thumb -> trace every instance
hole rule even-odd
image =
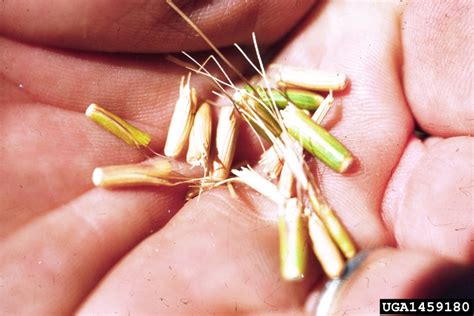
[[[380,313],[379,309],[380,299],[403,298],[409,299],[420,298],[431,298],[435,297],[446,298],[453,288],[462,288],[462,284],[469,284],[472,288],[472,268],[456,264],[440,257],[425,253],[388,248],[375,250],[357,263],[344,279],[327,283],[324,290],[318,290],[312,293],[307,300],[306,309],[310,315],[376,315]],[[458,298],[467,298],[471,292],[459,293]],[[471,281],[465,277],[470,276]]]

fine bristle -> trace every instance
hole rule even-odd
[[[274,184],[256,172],[250,167],[242,167],[240,170],[234,169],[231,172],[235,175],[244,183],[258,192],[271,200],[277,204],[283,204],[285,199],[285,198],[278,190],[275,184]]]

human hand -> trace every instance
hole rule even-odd
[[[240,200],[231,198],[225,189],[216,189],[183,205],[184,188],[112,190],[94,189],[89,177],[96,166],[141,161],[141,154],[99,129],[81,114],[89,103],[96,101],[154,135],[156,148],[162,148],[182,70],[166,62],[160,53],[206,49],[203,43],[163,2],[81,2],[54,1],[47,7],[36,2],[3,1],[0,5],[0,47],[2,63],[0,125],[1,132],[0,183],[1,244],[0,251],[0,312],[29,314],[106,313],[160,314],[301,311],[306,299],[310,307],[322,286],[321,272],[315,261],[303,283],[286,283],[279,278],[277,230],[271,215],[276,206],[242,187]],[[270,2],[199,4],[183,8],[221,46],[249,40],[251,30],[266,44],[279,38],[308,10],[312,10],[285,43],[277,58],[279,62],[344,72],[352,79],[350,89],[336,98],[337,105],[328,119],[332,131],[354,154],[359,162],[350,175],[337,175],[323,168],[318,170],[325,195],[361,249],[391,247],[374,251],[351,277],[335,310],[362,314],[378,310],[378,298],[418,296],[429,278],[438,278],[440,270],[472,264],[472,138],[472,117],[470,75],[465,66],[473,63],[466,47],[468,19],[464,3],[382,3],[329,3],[310,8],[311,2]],[[413,137],[414,118],[432,136],[423,142]],[[207,79],[194,77],[194,84],[202,96],[212,89]],[[244,131],[238,148],[248,147],[249,137]],[[242,158],[257,154],[257,149],[243,154]],[[35,41],[34,46],[21,41]]]

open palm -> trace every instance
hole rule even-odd
[[[160,314],[287,311],[300,312],[311,291],[317,294],[322,284],[320,268],[315,261],[303,283],[286,283],[278,277],[278,232],[273,216],[276,206],[259,195],[242,187],[239,199],[231,198],[225,189],[215,189],[184,205],[185,188],[146,188],[109,191],[93,187],[89,177],[96,166],[142,161],[142,155],[88,121],[82,113],[88,104],[95,101],[152,134],[156,150],[162,149],[182,70],[162,59],[166,52],[207,50],[204,44],[162,1],[52,1],[46,5],[33,1],[3,1],[0,5],[0,126],[0,312],[25,314],[106,313]],[[474,143],[468,135],[473,132],[472,83],[470,76],[472,40],[467,32],[473,5],[467,1],[434,5],[429,1],[410,4],[399,2],[378,4],[338,2],[314,5],[309,1],[243,1],[199,2],[181,6],[219,46],[248,42],[253,30],[262,44],[274,42],[296,25],[277,56],[277,62],[344,72],[351,78],[350,88],[337,98],[336,105],[325,123],[359,160],[350,174],[342,176],[320,167],[318,171],[324,193],[361,249],[386,247],[373,252],[349,281],[337,310],[355,314],[378,310],[378,297],[408,297],[417,295],[427,278],[435,277],[440,268],[466,265],[473,262],[472,227],[472,154]],[[238,146],[242,158],[258,155],[258,147],[248,149],[251,135],[243,130]],[[212,87],[205,78],[194,78],[194,84],[201,95],[209,95]],[[413,137],[414,120],[432,136],[423,141]]]

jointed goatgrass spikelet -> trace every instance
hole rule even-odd
[[[88,106],[85,112],[86,116],[102,127],[121,139],[129,145],[133,145],[139,148],[143,148],[148,146],[151,140],[151,136],[132,125],[118,116],[108,111],[94,103],[93,103]]]
[[[220,110],[216,132],[215,147],[212,164],[212,180],[219,181],[226,179],[228,177],[230,169],[234,156],[238,132],[239,126],[238,118],[232,106],[223,106]]]
[[[258,96],[267,106],[271,106],[272,98],[279,109],[283,109],[290,103],[301,109],[312,111],[316,110],[324,99],[321,95],[310,91],[299,89],[293,88],[289,88],[283,91],[276,89],[271,89],[272,96],[270,97],[265,89],[257,85],[255,88],[258,94]],[[252,93],[252,89],[247,85],[245,88],[247,92]]]
[[[274,64],[269,66],[276,70],[278,83],[280,86],[287,87],[296,87],[319,91],[330,91],[328,90],[339,91],[343,90],[347,87],[348,80],[346,75],[341,73],[334,73],[317,70],[313,70],[306,68],[302,68],[291,66]]]
[[[191,131],[189,137],[189,144],[186,159],[188,163],[194,166],[201,166],[207,169],[208,163],[211,144],[212,122],[211,109],[209,103],[203,103],[196,113]]]
[[[353,158],[351,154],[339,141],[323,128],[312,121],[310,117],[302,111],[292,106],[287,106],[281,113],[286,127],[291,136],[295,139],[309,152],[335,171],[341,173],[345,172],[349,168],[353,161]]]
[[[169,178],[172,172],[172,167],[170,162],[166,160],[161,160],[152,162],[136,164],[117,165],[97,168],[93,170],[92,180],[95,186],[108,188],[124,186],[143,185],[162,185],[167,186],[174,185]]]
[[[184,75],[181,80],[180,87],[179,96],[172,116],[164,149],[164,154],[169,157],[178,157],[187,143],[189,135],[193,122],[197,102],[196,91],[190,87],[190,73],[185,81]]]
[[[322,220],[330,235],[346,258],[350,259],[356,255],[356,247],[345,228],[335,214],[322,195],[317,185],[314,181],[311,181],[308,190],[308,195],[311,206],[317,216]]]
[[[308,223],[309,234],[312,241],[313,250],[327,276],[334,279],[340,277],[345,267],[344,260],[339,251],[338,248],[334,242],[323,224],[316,214],[311,212],[309,216]]]
[[[212,129],[212,115],[210,106],[208,103],[204,102],[199,108],[196,113],[191,131],[189,137],[189,143],[186,158],[187,162],[193,166],[202,166],[204,170],[203,182],[199,188],[190,188],[186,194],[186,200],[199,196],[202,192],[204,182],[209,174],[209,163]]]
[[[285,198],[285,203],[278,205],[279,212],[278,217],[279,240],[280,248],[280,269],[282,277],[286,280],[298,280],[304,277],[306,267],[307,255],[307,236],[305,220],[302,211],[303,207],[298,198],[294,197],[296,192],[295,182],[290,167],[285,162],[279,179],[278,186],[279,191]]]
[[[290,103],[294,104],[297,107],[303,110],[313,111],[316,110],[324,99],[324,97],[317,93],[300,89],[293,88],[289,88],[284,91],[289,101],[286,106]]]
[[[303,278],[305,273],[307,260],[307,229],[303,215],[303,207],[297,198],[286,199],[285,204],[279,205],[279,218],[278,222],[280,250],[280,269],[282,277],[286,280],[299,280]]]

